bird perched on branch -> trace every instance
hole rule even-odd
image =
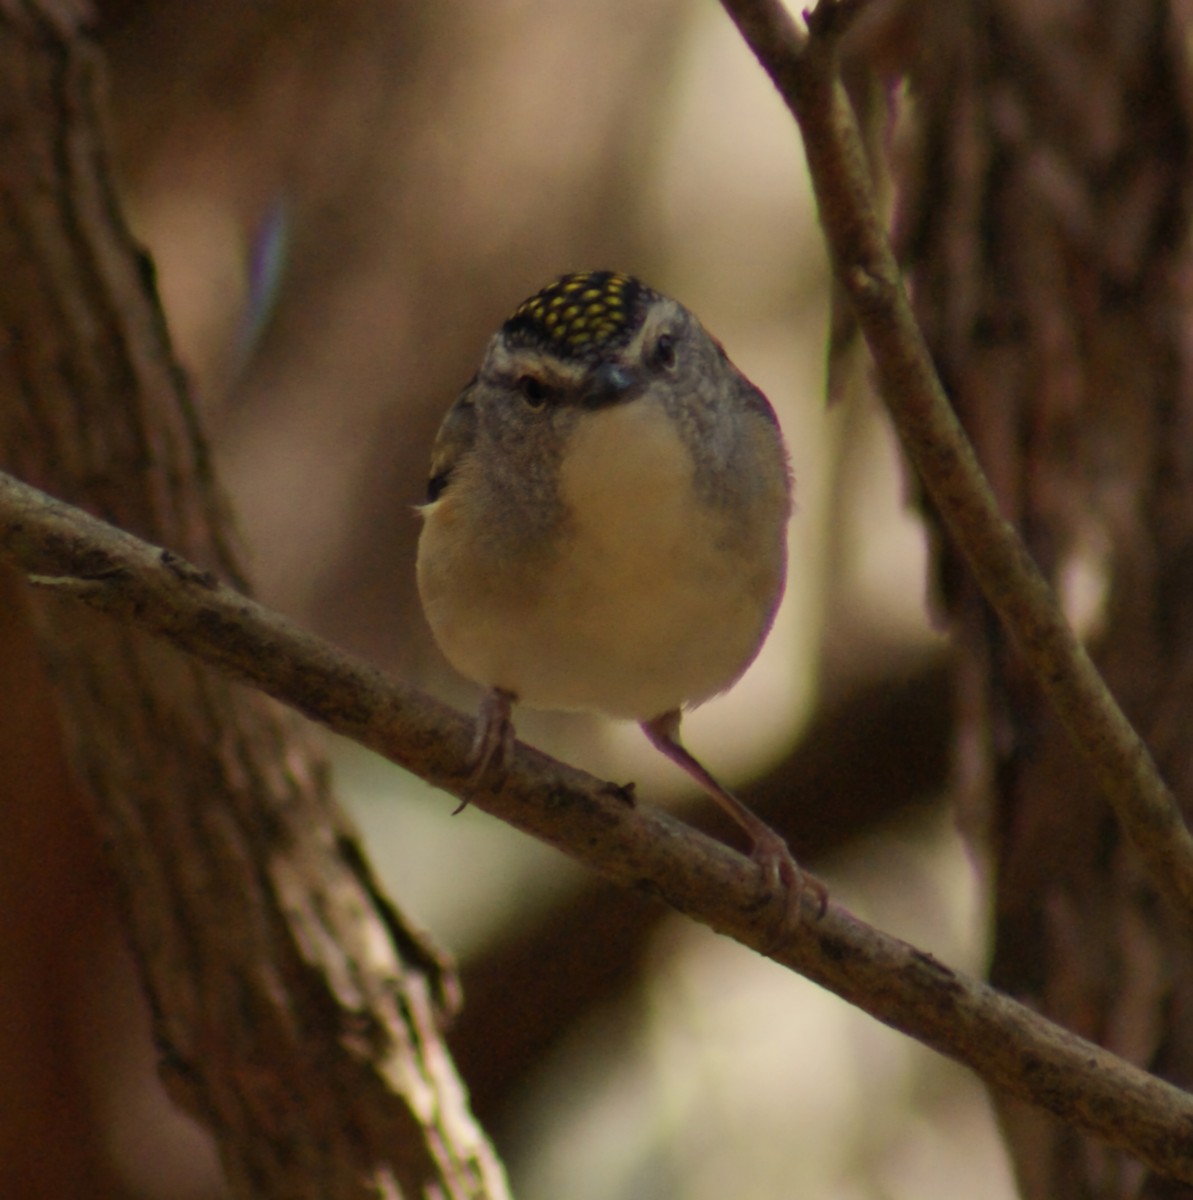
[[[730,687],[753,661],[769,631],[784,588],[791,481],[785,447],[773,409],[687,309],[625,274],[599,271],[565,275],[522,303],[491,340],[479,370],[447,413],[435,445],[416,572],[422,603],[437,643],[456,670],[486,688],[469,767],[476,777],[499,767],[513,747],[512,706],[589,711],[637,721],[653,745],[690,775],[750,835],[754,859],[771,882],[786,890],[790,915],[797,915],[805,887],[825,906],[824,886],[800,871],[784,840],[715,779],[679,741],[680,714]]]

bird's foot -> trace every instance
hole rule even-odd
[[[755,832],[751,860],[758,864],[767,882],[782,896],[784,903],[783,917],[776,930],[771,949],[776,948],[788,932],[794,930],[802,921],[802,906],[805,892],[815,899],[817,920],[824,916],[828,902],[828,890],[820,880],[803,870],[795,860],[786,842],[777,832],[765,827]]]
[[[512,756],[515,739],[515,733],[511,715],[512,705],[516,699],[515,694],[504,689],[492,688],[484,695],[476,720],[475,734],[466,765],[466,781],[471,784],[478,783],[488,772],[501,770]],[[469,801],[465,798],[452,813],[457,814],[467,807]]]

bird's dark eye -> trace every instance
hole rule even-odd
[[[655,345],[654,356],[656,364],[665,369],[669,370],[675,367],[677,360],[677,352],[674,337],[670,334],[665,334],[660,335]]]
[[[517,379],[516,384],[517,389],[528,406],[534,409],[538,409],[544,406],[550,398],[550,388],[534,375],[524,374]]]

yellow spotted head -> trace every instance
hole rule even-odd
[[[654,291],[631,276],[610,271],[593,271],[562,276],[522,303],[503,326],[502,332],[508,344],[550,351],[560,358],[582,360],[599,358],[628,343],[637,330],[650,303],[658,298]]]

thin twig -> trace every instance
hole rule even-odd
[[[463,769],[472,733],[470,720],[380,673],[166,552],[0,474],[0,555],[11,560],[46,593],[80,602],[159,636],[482,809],[551,844],[616,882],[653,891],[682,911],[806,976],[893,1027],[972,1067],[986,1081],[1126,1150],[1155,1170],[1193,1183],[1193,1097],[1066,1031],[979,981],[957,974],[928,955],[863,923],[835,904],[817,921],[809,899],[803,922],[781,947],[772,947],[775,911],[752,862],[649,806],[631,806],[622,791],[519,744],[504,780],[473,784]]]
[[[857,124],[838,71],[838,39],[862,3],[822,0],[809,15],[806,35],[777,0],[721,0],[800,126],[822,223],[836,269],[873,357],[880,389],[911,460],[982,589],[1080,750],[1086,755],[1121,824],[1142,855],[1155,882],[1185,922],[1193,922],[1193,836],[1147,748],[1114,700],[1013,526],[1003,518],[971,446],[945,394],[915,320],[877,208]]]

